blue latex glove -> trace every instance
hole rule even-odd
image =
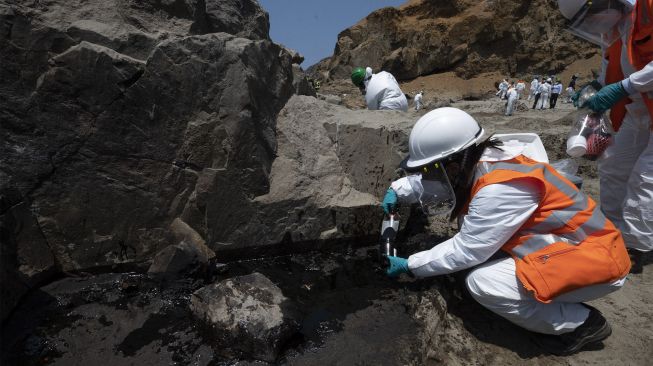
[[[389,214],[394,211],[397,205],[398,199],[396,192],[391,188],[388,188],[385,195],[382,203],[382,207],[385,213]]]
[[[601,113],[611,108],[615,104],[628,95],[628,94],[623,86],[621,81],[604,86],[582,106],[589,108],[595,112]]]
[[[393,278],[398,276],[403,273],[410,273],[408,266],[408,261],[404,258],[392,256],[386,256],[389,262],[389,266],[385,273],[389,276]]]

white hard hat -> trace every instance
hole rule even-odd
[[[409,156],[404,165],[409,168],[415,168],[444,158],[460,151],[482,140],[484,131],[474,118],[460,109],[449,107],[445,107],[432,110],[420,118],[412,129],[409,139]]]

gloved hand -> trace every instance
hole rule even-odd
[[[392,278],[396,277],[403,273],[410,273],[408,266],[408,261],[404,258],[392,256],[386,256],[389,262],[389,266],[386,271],[387,275]]]
[[[573,106],[578,108],[582,107],[579,100],[581,95],[587,87],[591,87],[597,92],[601,90],[603,86],[601,84],[598,80],[594,80],[580,87],[579,91],[576,92],[572,97]]]
[[[628,95],[628,94],[623,86],[621,81],[604,86],[581,107],[587,107],[596,112],[601,113],[611,108],[615,104]]]
[[[396,192],[391,188],[388,188],[385,195],[382,203],[382,207],[385,213],[389,214],[394,211],[397,205],[398,199]]]

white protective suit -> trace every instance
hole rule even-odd
[[[517,92],[517,99],[521,99],[521,97],[525,88],[525,83],[520,81],[520,82],[517,83],[515,88]]]
[[[400,110],[406,112],[408,109],[408,103],[406,98],[400,88],[398,83],[392,74],[382,71],[373,75],[371,67],[366,67],[366,77],[364,81],[365,87],[365,98],[369,110]]]
[[[530,85],[530,93],[527,99],[529,101],[533,98],[538,89],[539,85],[539,83],[538,79],[533,79]]]
[[[417,93],[414,98],[415,106],[415,111],[419,111],[419,109],[421,109],[422,102],[422,98],[423,98],[421,91],[420,93]]]
[[[653,61],[637,72],[628,60],[626,43],[631,23],[629,16],[623,26],[621,65],[625,76],[628,80],[624,85],[626,90],[630,93],[629,97],[633,102],[626,106],[626,115],[619,130],[613,140],[613,144],[607,149],[598,162],[600,185],[600,203],[602,211],[622,232],[625,243],[627,247],[643,251],[653,251],[653,135],[650,128],[651,120],[640,93],[653,93]],[[607,65],[604,61],[600,82],[604,84],[605,69]]]
[[[529,330],[546,334],[561,334],[573,331],[587,319],[590,310],[579,303],[599,298],[619,289],[625,282],[625,278],[606,284],[590,286],[566,293],[548,303],[538,302],[522,285],[516,276],[514,260],[510,257],[487,262],[529,218],[537,208],[539,200],[539,188],[528,180],[518,180],[507,183],[488,185],[480,190],[471,200],[468,212],[463,218],[459,233],[429,250],[411,255],[408,259],[408,267],[415,276],[422,277],[446,274],[476,266],[467,276],[466,285],[473,296],[483,306],[514,323]],[[535,160],[549,163],[539,137],[533,134],[494,135],[504,142],[503,151],[487,149],[477,167],[476,180],[483,174],[483,161],[505,161],[522,154]],[[392,183],[392,187],[398,195],[400,203],[415,201],[411,187],[405,177]]]
[[[497,95],[501,98],[499,99],[504,99],[505,96],[507,92],[509,85],[509,83],[505,80],[503,80],[499,85],[499,89],[497,93],[494,95]]]
[[[508,98],[505,115],[507,116],[511,116],[513,114],[515,105],[516,102],[519,97],[519,95],[516,89],[514,88],[510,88],[507,93],[507,100]]]
[[[551,92],[551,84],[544,82],[544,83],[539,84],[538,89],[540,93],[540,97],[537,103],[536,109],[549,109],[549,99]]]
[[[575,93],[574,88],[570,86],[566,88],[566,97],[565,99],[566,103],[571,103],[573,102],[572,98]]]

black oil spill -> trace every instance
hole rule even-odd
[[[247,354],[224,358],[225,350],[217,349],[208,332],[204,332],[190,313],[189,305],[191,293],[206,284],[201,280],[185,279],[163,285],[142,274],[126,273],[96,275],[84,278],[68,278],[52,283],[29,295],[5,325],[2,332],[2,365],[55,365],[88,364],[114,365],[137,364],[141,366],[166,364],[195,365],[233,365],[242,360],[249,362]],[[377,268],[375,248],[350,248],[337,253],[311,253],[230,263],[228,271],[216,280],[256,272],[262,273],[280,287],[286,297],[296,304],[302,315],[301,331],[286,344],[276,363],[301,365],[348,364],[394,365],[411,363],[418,364],[421,356],[417,351],[418,328],[405,304],[406,296],[419,291],[415,282],[390,280]]]

